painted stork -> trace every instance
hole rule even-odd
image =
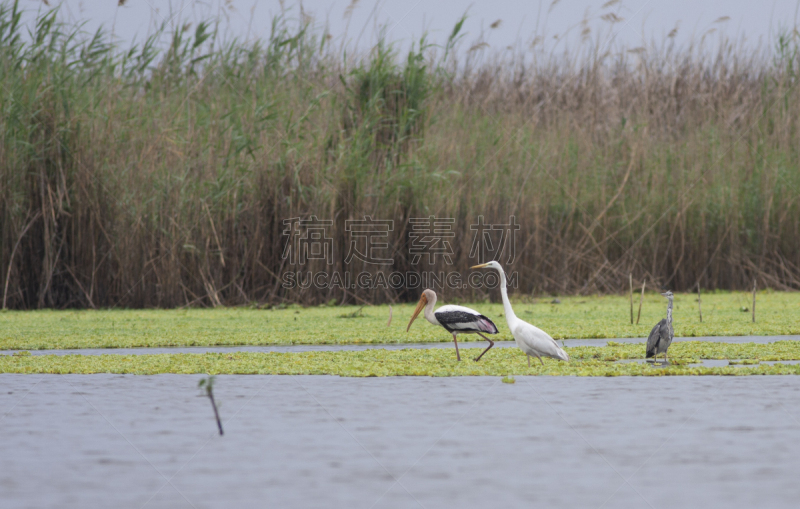
[[[531,355],[537,357],[543,365],[542,356],[569,361],[569,356],[555,341],[550,335],[538,328],[516,317],[509,300],[506,285],[506,277],[501,265],[495,261],[494,261],[472,267],[471,269],[488,268],[497,270],[500,276],[501,292],[506,320],[517,345],[527,355],[529,368]]]
[[[663,353],[665,364],[667,361],[667,351],[674,337],[674,330],[672,324],[673,294],[671,291],[660,294],[668,299],[667,312],[667,318],[662,320],[653,327],[647,341],[646,350],[646,358],[654,357],[653,364],[657,361],[658,354]]]
[[[487,317],[470,308],[454,305],[444,305],[433,311],[437,298],[436,293],[430,289],[425,289],[422,294],[418,304],[407,328],[408,333],[413,322],[424,308],[424,316],[426,320],[435,325],[440,325],[452,334],[458,361],[461,361],[457,340],[457,333],[476,333],[489,342],[489,346],[474,360],[479,361],[484,354],[494,346],[494,342],[482,334],[497,334],[498,330],[495,324]]]

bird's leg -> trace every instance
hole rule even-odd
[[[453,340],[455,345],[455,349],[457,354],[457,360],[460,361],[460,355],[457,340],[456,335],[458,334],[455,332],[453,332]]]
[[[536,355],[538,359],[539,359],[542,366],[544,365],[543,362],[542,358],[538,354]]]
[[[475,359],[476,362],[480,360],[485,353],[494,346],[494,342],[479,332],[477,332],[477,334],[487,341],[489,342],[489,346]]]
[[[531,367],[530,356],[531,355],[527,354],[526,355],[528,361],[528,365],[529,369]]]

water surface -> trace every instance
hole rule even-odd
[[[517,377],[513,385],[492,377],[341,378],[321,376],[219,376],[216,390],[226,434],[217,436],[209,402],[196,389],[198,375],[4,375],[0,375],[0,421],[4,434],[0,446],[0,497],[4,508],[43,507],[264,508],[395,508],[578,507],[583,508],[796,507],[800,492],[796,474],[800,469],[800,377],[688,377],[626,378]]]

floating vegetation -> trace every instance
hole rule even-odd
[[[800,341],[780,341],[768,344],[734,344],[699,342],[685,342],[673,344],[670,350],[670,365],[654,365],[642,362],[615,362],[627,359],[641,359],[644,354],[644,345],[625,345],[614,347],[582,347],[566,348],[572,360],[568,363],[545,358],[544,365],[535,363],[528,369],[524,353],[515,348],[494,349],[478,363],[470,361],[457,362],[451,349],[411,349],[395,350],[373,349],[361,351],[321,351],[286,353],[273,352],[261,353],[240,352],[191,354],[117,355],[38,355],[24,356],[0,355],[0,373],[29,373],[78,374],[109,373],[150,375],[164,373],[187,374],[212,374],[330,375],[353,377],[420,376],[503,376],[508,380],[514,380],[507,374],[528,375],[576,376],[754,375],[800,374],[800,364],[761,364],[766,361],[800,360]],[[704,359],[729,359],[760,363],[744,366],[696,366]],[[466,348],[461,351],[465,360],[480,353],[480,348]]]
[[[372,306],[364,314],[362,306],[331,307],[327,306],[300,308],[294,305],[261,310],[248,307],[204,309],[162,310],[10,311],[0,313],[0,349],[17,350],[189,346],[322,344],[359,344],[437,342],[451,342],[452,337],[438,328],[425,325],[406,333],[404,325],[413,312],[414,304],[393,305],[394,320],[387,326],[388,306]],[[674,314],[676,336],[716,336],[800,334],[800,293],[765,292],[759,296],[759,320],[756,324],[738,310],[742,303],[751,297],[751,293],[708,293],[703,296],[703,323],[698,322],[696,294],[676,294]],[[640,325],[630,325],[627,296],[561,297],[561,305],[537,304],[518,299],[514,304],[528,320],[557,338],[609,338],[646,337],[652,324],[664,317],[664,298],[656,294],[645,294]],[[502,304],[485,302],[467,304],[493,319],[498,318],[499,340],[513,340],[501,316]],[[460,341],[478,340],[477,336],[465,336]]]

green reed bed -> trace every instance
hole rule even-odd
[[[275,17],[270,38],[260,41],[223,40],[216,24],[174,21],[175,31],[162,30],[129,46],[113,41],[108,33],[83,34],[79,25],[61,23],[55,11],[44,10],[31,26],[20,25],[20,3],[0,0],[0,285],[4,307],[20,309],[244,305],[249,303],[404,302],[418,295],[405,289],[283,289],[283,219],[314,216],[331,220],[337,270],[354,274],[385,269],[362,263],[342,264],[349,246],[345,220],[365,217],[395,221],[386,253],[394,259],[393,271],[461,270],[482,260],[470,259],[474,222],[507,223],[513,214],[519,226],[513,270],[519,273],[519,293],[584,294],[618,292],[627,287],[629,274],[650,287],[746,289],[757,279],[759,288],[800,289],[800,98],[797,31],[775,34],[773,48],[752,48],[721,36],[713,51],[701,42],[676,47],[669,38],[643,48],[618,48],[608,33],[589,33],[570,54],[550,53],[541,45],[503,53],[471,42],[458,23],[449,38],[419,40],[403,55],[385,39],[369,52],[352,52],[345,34],[331,34],[286,12]],[[409,217],[455,217],[452,266],[437,258],[431,266],[412,266],[407,234]],[[485,298],[486,290],[466,288],[456,292],[464,301]],[[325,262],[313,261],[302,270],[329,270]],[[613,26],[618,17],[606,15],[610,5],[598,13]]]
[[[242,307],[232,308],[165,310],[8,311],[0,313],[0,349],[56,349],[236,345],[346,344],[441,342],[452,341],[447,331],[418,320],[407,333],[406,328],[414,305],[395,305],[391,325],[387,327],[389,306],[329,306],[262,309]],[[757,322],[751,322],[752,295],[744,293],[721,292],[703,295],[703,323],[699,322],[695,294],[675,294],[674,329],[677,336],[723,336],[800,334],[800,293],[784,292],[760,292],[757,297]],[[521,318],[535,324],[556,338],[611,338],[646,337],[654,324],[665,316],[666,300],[657,294],[646,294],[639,325],[631,325],[628,297],[621,296],[560,297],[561,304],[552,304],[552,298],[518,299],[514,302],[515,313]],[[480,302],[466,304],[490,317],[499,328],[498,340],[513,340],[504,319],[502,304]],[[476,336],[465,335],[459,341],[476,341]]]

